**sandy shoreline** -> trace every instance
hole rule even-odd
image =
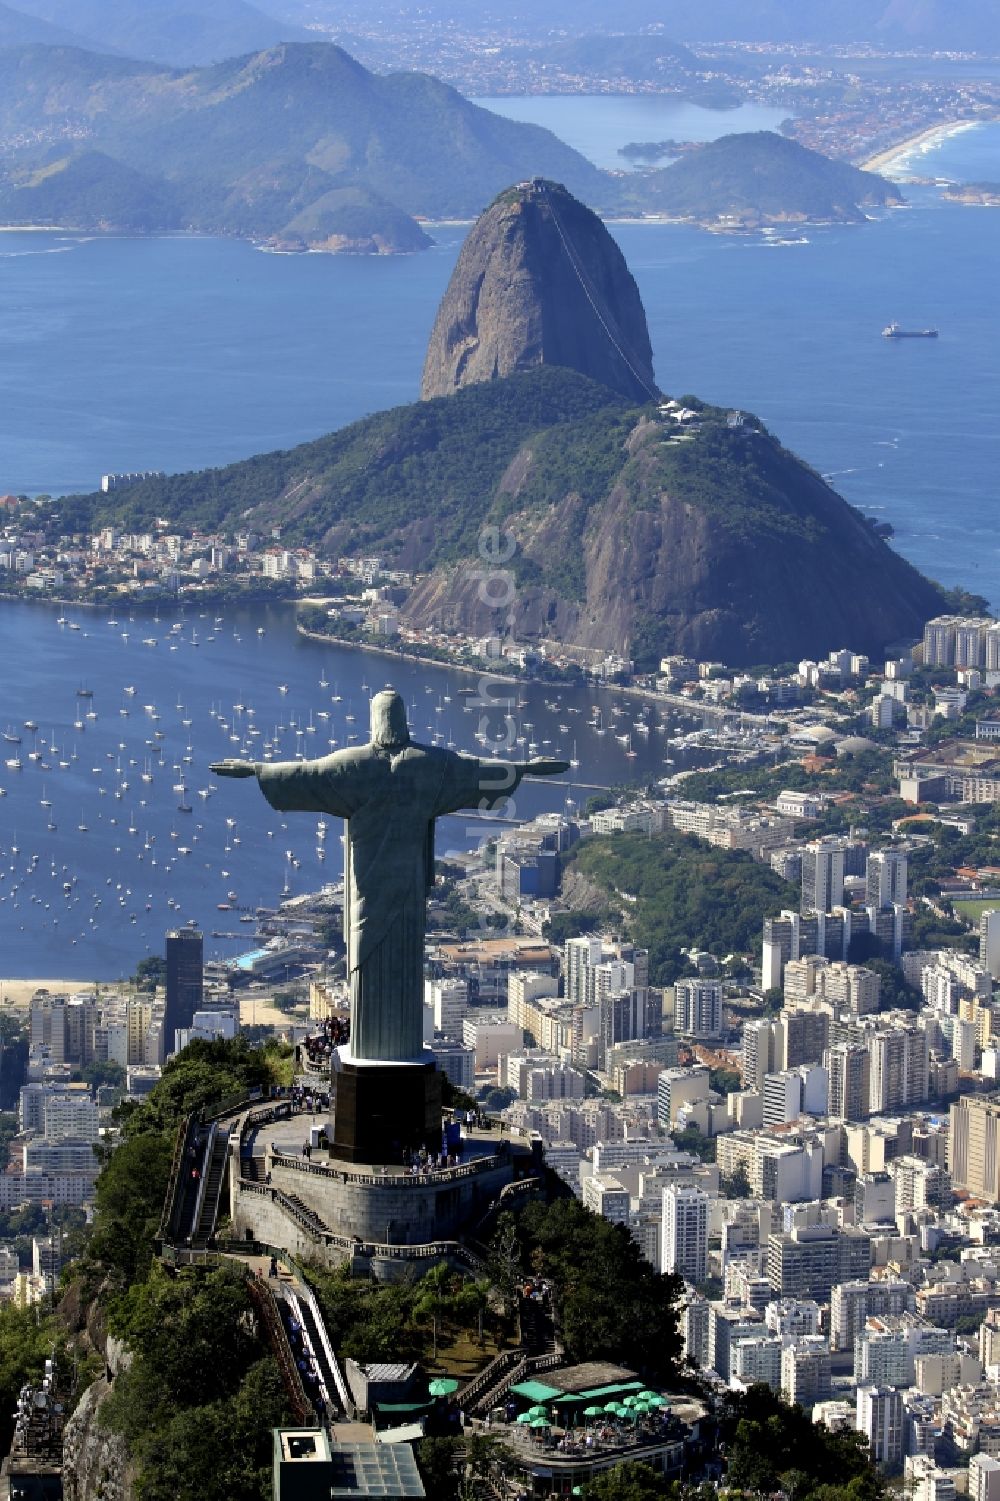
[[[27,1009],[32,995],[39,989],[46,989],[55,994],[71,995],[86,991],[92,991],[97,984],[110,987],[113,982],[102,982],[91,979],[39,978],[26,979],[14,977],[15,978],[0,978],[0,1006],[8,1006],[20,1009]]]
[[[913,152],[923,147],[929,147],[941,144],[954,136],[989,122],[984,120],[971,121],[964,120],[939,123],[921,130],[905,140],[859,163],[859,169],[891,176]]]
[[[45,989],[55,995],[74,995],[93,992],[96,985],[106,990],[118,990],[118,982],[54,978],[25,979],[21,978],[2,978],[0,982],[0,1009],[27,1010],[32,996],[38,989]],[[243,994],[238,997],[242,1026],[263,1025],[281,1028],[303,1021],[301,1016],[289,1016],[271,1004],[271,995]]]

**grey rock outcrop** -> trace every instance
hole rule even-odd
[[[63,1494],[66,1501],[135,1501],[134,1468],[130,1461],[124,1439],[100,1421],[100,1406],[111,1391],[114,1378],[132,1364],[132,1354],[118,1339],[88,1325],[95,1347],[104,1350],[105,1372],[85,1390],[65,1429],[63,1456]]]
[[[600,219],[559,184],[536,180],[505,191],[486,210],[468,236],[440,306],[429,343],[420,391],[423,399],[447,395],[473,383],[489,381],[544,364],[568,367],[638,402],[657,397],[649,335],[640,294],[622,253]]]
[[[63,1494],[66,1501],[135,1501],[134,1472],[122,1437],[100,1423],[99,1407],[112,1388],[103,1375],[88,1387],[67,1424],[64,1437],[63,1470]]]

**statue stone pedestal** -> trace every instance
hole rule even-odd
[[[354,1059],[346,1048],[333,1055],[331,1156],[351,1164],[385,1165],[402,1163],[405,1153],[426,1146],[430,1152],[440,1151],[442,1127],[442,1077],[432,1056],[402,1062]]]

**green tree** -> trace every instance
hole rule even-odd
[[[7,1303],[0,1306],[0,1442],[5,1452],[9,1449],[14,1429],[13,1415],[18,1395],[26,1381],[41,1377],[45,1360],[57,1352],[62,1343],[62,1332],[53,1316],[40,1317],[38,1307],[22,1308]]]
[[[739,1163],[732,1173],[720,1175],[720,1191],[724,1197],[731,1199],[747,1199],[752,1197],[752,1187],[744,1163]]]
[[[676,1374],[683,1344],[677,1327],[681,1279],[654,1272],[625,1226],[612,1224],[588,1211],[574,1199],[563,1198],[547,1206],[529,1204],[517,1221],[523,1261],[554,1282],[554,1313],[564,1341],[575,1360],[606,1359],[635,1367],[651,1379],[669,1380]]]
[[[813,1424],[810,1415],[800,1407],[790,1404],[764,1384],[755,1384],[743,1393],[727,1393],[719,1410],[720,1437],[726,1447],[729,1485],[759,1495],[769,1494],[791,1478],[798,1501],[884,1501],[884,1487],[870,1460],[870,1452],[861,1434],[852,1431],[832,1432],[821,1424]],[[830,1484],[830,1476],[836,1476],[836,1486]],[[816,1491],[823,1489],[823,1498],[816,1497]],[[838,1491],[836,1499],[828,1493]]]
[[[586,1501],[659,1501],[670,1494],[668,1483],[650,1467],[641,1463],[623,1463],[599,1474],[583,1486],[582,1494]]]
[[[457,1501],[461,1477],[459,1472],[457,1460],[457,1440],[437,1437],[423,1439],[416,1445],[415,1454],[427,1495],[438,1501]]]

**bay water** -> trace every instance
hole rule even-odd
[[[317,753],[363,727],[365,688],[392,678],[420,706],[414,731],[427,739],[422,713],[460,747],[473,750],[473,716],[458,712],[462,676],[300,641],[286,611],[191,617],[173,634],[170,619],[108,622],[103,612],[71,612],[76,632],[43,607],[0,604],[0,640],[6,667],[0,726],[19,736],[20,773],[0,767],[0,926],[6,974],[121,974],[161,944],[164,926],[189,918],[238,937],[210,941],[221,954],[239,945],[238,911],[314,885],[340,868],[335,821],[323,859],[311,820],[281,828],[251,784],[225,784],[206,799],[207,761],[227,752],[249,723],[248,705],[267,729],[284,722],[281,753]],[[931,187],[909,187],[908,206],[866,224],[731,239],[672,224],[612,224],[645,300],[661,387],[753,411],[854,503],[894,525],[898,549],[936,579],[976,590],[1000,607],[998,296],[1000,211],[946,204]],[[439,225],[426,255],[381,259],[267,255],[237,240],[103,238],[59,233],[0,233],[0,492],[59,493],[93,489],[107,469],[193,469],[296,443],[417,394],[423,348],[467,226]],[[542,755],[579,746],[580,769],[567,780],[595,786],[664,766],[668,747],[636,733],[632,746],[574,730],[590,716],[590,694],[563,700],[539,685],[523,694]],[[590,131],[595,159],[629,140],[658,138],[618,100],[564,101],[566,138]],[[920,171],[962,179],[1000,178],[1000,125],[963,133],[921,157]],[[518,809],[555,808],[587,791],[538,786],[521,794]],[[880,338],[888,321],[940,328],[939,340],[896,343]],[[469,845],[481,832],[448,823],[441,844]],[[32,721],[51,772],[27,758],[33,741]],[[720,134],[734,125],[730,111],[717,117]],[[93,687],[93,708],[75,691]],[[674,122],[663,135],[692,134]],[[189,798],[172,792],[183,775]]]

